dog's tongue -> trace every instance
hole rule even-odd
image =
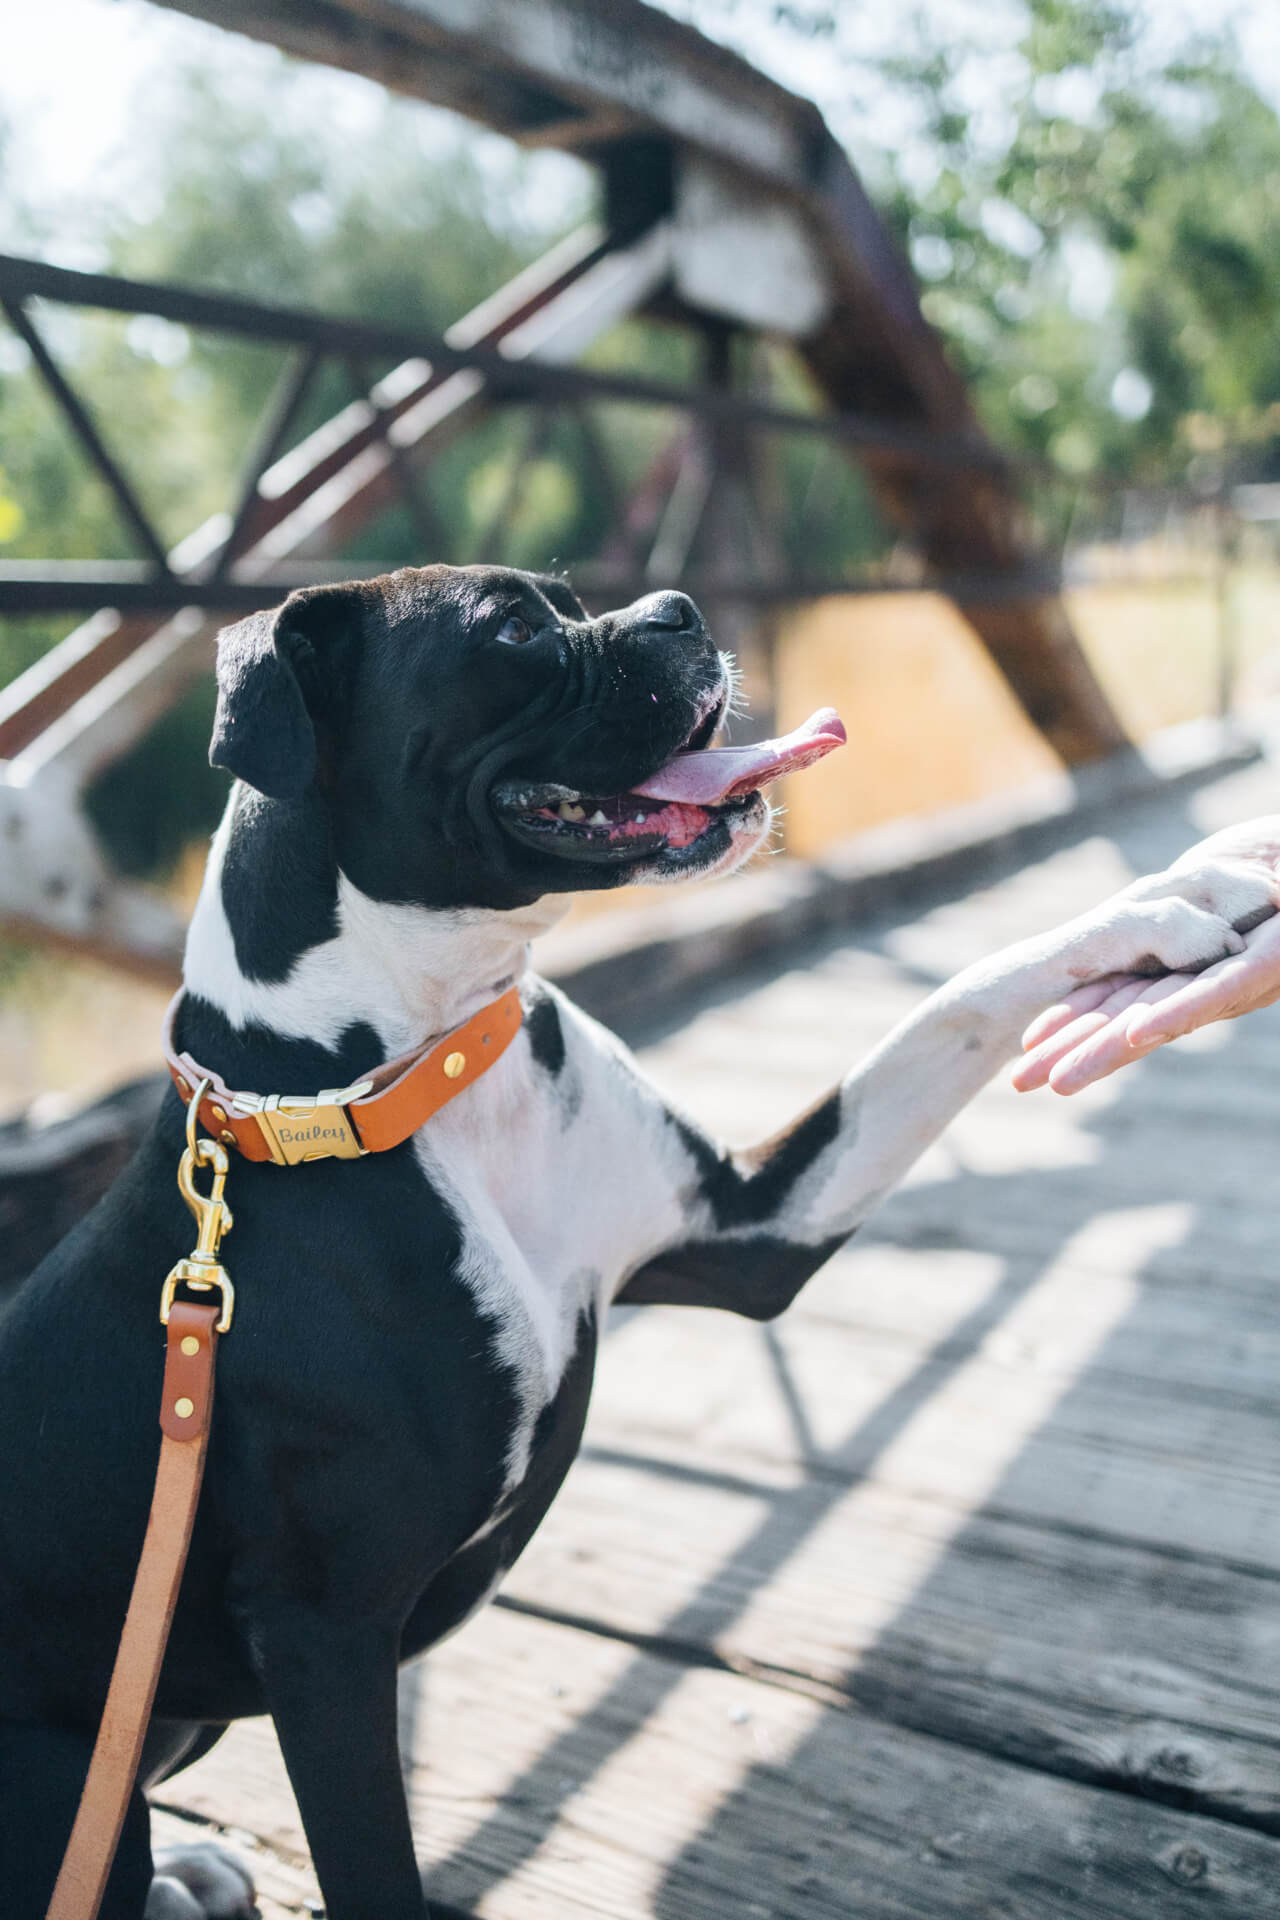
[[[822,708],[785,737],[740,747],[727,747],[680,753],[648,781],[632,789],[635,794],[655,799],[699,805],[714,805],[755,789],[776,778],[812,764],[847,741],[846,730],[833,708]]]

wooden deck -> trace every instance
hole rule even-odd
[[[606,1340],[587,1448],[551,1516],[495,1606],[403,1679],[403,1746],[427,1891],[446,1908],[496,1920],[854,1920],[1165,1920],[1180,1913],[1267,1920],[1280,1906],[1280,1008],[1172,1050],[1073,1103],[991,1087],[784,1320],[766,1329],[710,1313],[641,1309],[618,1315]],[[1177,798],[1129,806],[1096,837],[904,923],[863,928],[734,988],[644,1051],[650,1070],[726,1137],[753,1138],[796,1112],[929,988],[973,956],[1073,912],[1226,821],[1275,808],[1280,769],[1266,764]],[[253,1854],[270,1917],[317,1897],[270,1727],[251,1723],[162,1790],[157,1829],[190,1834],[193,1814],[230,1827]]]

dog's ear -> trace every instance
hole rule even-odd
[[[280,608],[250,615],[219,633],[217,648],[217,703],[209,759],[269,797],[296,799],[308,789],[317,771],[317,730],[341,707],[341,685],[345,682],[360,626],[361,604],[357,588],[342,585],[296,590]]]

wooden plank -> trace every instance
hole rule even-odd
[[[1097,1167],[1087,1166],[1034,1182],[960,1175],[950,1181],[921,1182],[891,1199],[873,1216],[854,1247],[879,1242],[927,1252],[971,1248],[1007,1261],[1033,1262],[1071,1239],[1098,1210]],[[1151,1249],[1143,1260],[1142,1283],[1148,1291],[1172,1286],[1209,1293],[1215,1301],[1253,1297],[1263,1311],[1276,1297],[1280,1232],[1273,1207],[1257,1195],[1242,1203],[1204,1190],[1213,1168],[1189,1169],[1181,1191],[1188,1209],[1186,1233],[1179,1238]],[[1114,1246],[1100,1246],[1095,1258],[1102,1269],[1124,1262],[1123,1239],[1118,1235]],[[1132,1185],[1126,1195],[1111,1194],[1111,1199],[1134,1199]],[[1210,1145],[1205,1157],[1221,1160]],[[1166,1198],[1162,1180],[1156,1203]]]
[[[1129,1381],[1089,1369],[1088,1356],[1107,1338],[1105,1325],[1077,1326],[1075,1351],[1061,1342],[1051,1370],[992,1359],[984,1336],[1001,1334],[1015,1356],[1022,1345],[1026,1301],[1037,1288],[1071,1288],[1070,1265],[1036,1277],[1014,1275],[979,1313],[985,1344],[973,1352],[971,1341],[940,1357],[862,1340],[855,1330],[793,1316],[776,1324],[772,1349],[751,1323],[712,1313],[647,1308],[635,1314],[606,1345],[589,1435],[600,1446],[680,1447],[703,1443],[745,1462],[795,1463],[805,1451],[838,1476],[874,1476],[885,1485],[975,1509],[982,1505],[1047,1524],[1077,1526],[1280,1571],[1280,1410],[1267,1400],[1241,1400],[1154,1381],[1135,1393]]]
[[[1150,1258],[1142,1266],[1140,1311],[1133,1313],[1133,1279],[1125,1257],[1125,1239],[1152,1225],[1144,1209],[1111,1214],[1092,1240],[1089,1259],[1062,1257],[1057,1266],[1062,1285],[1047,1291],[1031,1289],[1014,1333],[983,1312],[1012,1266],[1026,1276],[1053,1256],[1031,1239],[1018,1250],[930,1245],[927,1233],[918,1246],[862,1237],[815,1276],[788,1315],[786,1326],[802,1320],[848,1327],[860,1341],[884,1347],[888,1366],[905,1349],[951,1364],[980,1349],[995,1366],[1058,1376],[1064,1388],[1073,1376],[1064,1359],[1080,1319],[1109,1328],[1105,1340],[1090,1359],[1090,1374],[1119,1393],[1147,1394],[1154,1383],[1205,1398],[1228,1397],[1235,1405],[1254,1398],[1269,1406],[1280,1374],[1280,1323],[1275,1312],[1275,1275],[1263,1276],[1255,1287],[1234,1285],[1212,1271],[1204,1254],[1179,1273],[1166,1246],[1170,1265],[1153,1284]]]
[[[891,1721],[1049,1772],[1127,1789],[1276,1832],[1280,1830],[1280,1689],[1274,1682],[1274,1651],[1280,1638],[1280,1591],[1275,1578],[1119,1542],[996,1518],[871,1483],[844,1489],[825,1478],[766,1467],[749,1476],[735,1458],[685,1447],[668,1457],[584,1457],[529,1551],[507,1579],[503,1600],[792,1685],[821,1683]]]
[[[1272,1911],[1280,1845],[1269,1836],[1036,1773],[739,1675],[697,1669],[553,1624],[491,1611],[425,1664],[407,1733],[411,1801],[429,1894],[486,1920],[521,1920],[537,1915],[724,1920],[725,1914],[818,1920],[938,1920],[938,1916],[1033,1916],[1044,1920],[1168,1920],[1183,1893],[1195,1894],[1198,1911],[1250,1917]],[[162,1791],[167,1801],[248,1826],[290,1866],[306,1851],[268,1728],[252,1722]]]

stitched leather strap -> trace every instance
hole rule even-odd
[[[184,1102],[204,1077],[211,1083],[198,1111],[201,1126],[252,1161],[281,1161],[280,1136],[288,1132],[297,1160],[386,1150],[402,1143],[454,1097],[476,1081],[502,1054],[520,1029],[522,1010],[517,989],[513,987],[443,1039],[375,1067],[356,1084],[368,1083],[368,1091],[340,1105],[311,1095],[312,1107],[279,1095],[284,1104],[268,1116],[242,1108],[263,1106],[260,1095],[236,1096],[219,1077],[175,1049],[174,1028],[182,994],[175,997],[166,1014],[163,1039],[166,1064]],[[349,1127],[353,1140],[341,1138]]]
[[[170,1311],[160,1417],[162,1441],[147,1529],[98,1735],[72,1832],[46,1920],[95,1920],[111,1869],[137,1771],[190,1542],[204,1468],[212,1399],[219,1308],[178,1300]]]

